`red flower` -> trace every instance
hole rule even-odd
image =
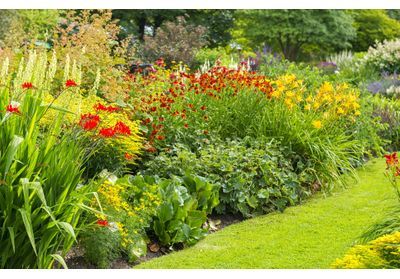
[[[98,111],[100,110],[103,111],[113,112],[119,110],[119,108],[117,107],[107,106],[109,107],[102,105],[104,104],[99,103],[95,105],[94,104],[94,109]]]
[[[22,84],[22,88],[25,89],[29,89],[33,88],[33,84],[30,82],[25,82]]]
[[[79,123],[80,126],[85,130],[92,130],[96,128],[98,126],[100,119],[98,115],[93,115],[89,113],[90,114],[85,114],[81,115],[81,119]]]
[[[166,137],[162,135],[158,135],[156,138],[159,140],[164,140],[165,138]]]
[[[120,121],[118,121],[115,126],[114,128],[114,132],[120,134],[127,135],[131,135],[131,131],[129,127],[127,125]]]
[[[188,128],[189,126],[186,122],[184,125],[184,128]]]
[[[157,107],[151,107],[151,109],[149,109],[153,112],[155,112],[157,109]]]
[[[151,146],[147,148],[146,151],[152,153],[158,152],[157,151],[157,149],[153,146]]]
[[[6,111],[12,113],[20,113],[19,108],[18,106],[14,106],[11,104],[10,104],[6,107]]]
[[[209,131],[208,133],[208,130],[204,130],[203,133],[206,135],[208,135]]]
[[[158,58],[160,59],[157,59],[155,63],[156,63],[157,66],[162,67],[164,66],[164,62],[163,58]]]
[[[108,221],[106,220],[97,220],[97,224],[100,226],[104,227],[108,226]]]
[[[95,111],[96,110],[100,110],[105,111],[107,110],[106,106],[105,106],[100,103],[99,103],[95,105],[94,106]]]
[[[203,105],[203,107],[202,105],[200,109],[204,111],[205,109],[206,111],[206,106]]]
[[[159,121],[161,122],[165,120],[163,117],[159,117]]]
[[[115,130],[112,128],[104,128],[100,130],[99,133],[102,136],[106,138],[109,138],[114,136],[115,134]]]
[[[76,82],[73,80],[70,79],[66,81],[65,86],[68,87],[72,87],[77,86]]]
[[[386,159],[386,163],[388,167],[391,166],[393,166],[399,163],[398,162],[397,152],[395,152],[393,153],[388,155],[384,155],[384,156]]]
[[[130,160],[134,157],[130,154],[129,153],[125,153],[124,157],[126,158],[124,159]]]

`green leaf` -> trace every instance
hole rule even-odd
[[[19,146],[23,141],[24,139],[21,137],[14,135],[13,139],[12,140],[7,148],[5,155],[5,165],[4,174],[6,175],[8,172]]]
[[[269,191],[265,189],[260,189],[257,194],[258,197],[262,199],[267,199],[268,201],[269,197]]]
[[[68,269],[67,265],[65,261],[62,256],[61,256],[57,254],[51,254],[50,256],[52,257],[63,266],[64,269]]]
[[[166,223],[167,221],[171,220],[174,214],[174,210],[172,204],[170,203],[165,203],[161,205],[159,209],[158,217],[162,223]]]
[[[8,227],[9,235],[10,233],[10,238],[14,254],[15,252],[15,235],[13,227]]]
[[[192,211],[188,211],[188,215],[186,221],[187,219],[187,224],[192,228],[197,228],[202,226],[205,222],[207,218],[205,212],[204,212],[197,210],[190,210]]]
[[[44,104],[40,106],[43,107],[48,107],[55,110],[62,112],[73,114],[75,115],[76,113],[73,112],[62,107],[57,106],[53,104]]]
[[[70,223],[64,222],[58,222],[58,225],[62,228],[76,241],[76,236],[73,228]]]
[[[36,255],[37,255],[36,247],[33,230],[32,227],[31,217],[29,213],[24,209],[20,208],[21,209],[18,209],[22,217],[25,228],[29,238],[31,244]]]
[[[255,207],[256,209],[258,205],[258,201],[256,197],[254,196],[250,196],[252,197],[246,197],[246,200],[249,206],[255,209]]]

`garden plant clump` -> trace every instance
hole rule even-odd
[[[379,43],[361,53],[343,49],[362,42],[357,34],[364,31],[351,27],[352,19],[361,21],[362,15],[344,11],[323,11],[324,25],[316,31],[317,36],[298,41],[298,24],[282,28],[293,20],[294,12],[275,11],[171,11],[161,16],[157,11],[126,14],[124,10],[106,11],[60,11],[49,12],[41,11],[10,13],[4,24],[14,28],[19,26],[30,33],[0,34],[3,49],[0,53],[0,226],[0,263],[2,268],[44,268],[67,267],[71,251],[82,250],[85,264],[109,269],[117,259],[135,265],[152,253],[159,255],[193,246],[217,228],[215,217],[237,216],[241,220],[272,213],[282,213],[289,207],[305,203],[316,194],[329,195],[335,187],[348,188],[356,176],[356,169],[374,156],[383,156],[388,150],[395,151],[400,145],[400,125],[398,89],[398,39]],[[399,221],[397,208],[391,216],[367,230],[361,238],[362,242],[333,264],[336,268],[398,268]],[[289,20],[276,25],[288,35],[272,32],[266,37],[253,28],[249,19],[259,22],[268,19],[271,25],[277,24],[274,20],[283,17]],[[387,176],[399,196],[398,180],[400,169],[397,153],[387,154]],[[298,15],[303,27],[316,26],[319,19],[313,11],[299,10]],[[63,19],[45,24],[32,20],[28,27],[26,21],[42,13],[44,18],[55,16]],[[332,28],[327,22],[335,22],[337,29],[328,38],[323,28]],[[220,21],[230,26],[230,30],[220,30]],[[315,49],[320,57],[329,57],[324,62],[311,52]],[[138,24],[133,32],[126,22]],[[26,42],[18,48],[12,40]],[[330,51],[322,56],[322,47]]]

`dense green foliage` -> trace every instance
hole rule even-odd
[[[390,18],[385,10],[352,10],[348,12],[354,19],[354,28],[356,29],[357,35],[352,42],[352,49],[355,51],[367,51],[369,47],[373,45],[377,41],[390,40],[396,38],[400,36],[400,21],[395,19]]]
[[[308,172],[302,162],[297,162],[296,171],[286,157],[289,153],[279,149],[279,144],[275,142],[255,142],[249,139],[242,141],[237,140],[225,142],[215,142],[211,144],[202,146],[195,154],[187,150],[185,146],[179,145],[174,147],[172,153],[162,153],[144,165],[144,174],[156,174],[162,177],[171,177],[188,173],[196,173],[207,178],[220,189],[220,203],[216,209],[216,213],[235,213],[240,212],[243,216],[248,217],[273,211],[278,209],[282,211],[285,207],[299,202],[303,196],[308,196],[312,177]]]
[[[254,47],[260,47],[266,44],[270,45],[280,50],[287,59],[292,60],[297,60],[301,52],[305,47],[313,45],[318,45],[318,47],[333,50],[342,49],[350,46],[349,41],[355,37],[355,32],[352,26],[352,18],[342,11],[338,10],[240,10],[236,12],[237,19],[234,34],[239,43]]]

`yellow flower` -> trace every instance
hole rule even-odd
[[[312,124],[314,128],[318,129],[322,128],[322,122],[319,120],[315,120],[311,122],[313,123]]]
[[[311,110],[311,105],[310,104],[306,104],[304,108],[306,109],[304,110]]]
[[[340,114],[344,114],[345,112],[340,106],[337,110],[337,112],[340,116]]]

